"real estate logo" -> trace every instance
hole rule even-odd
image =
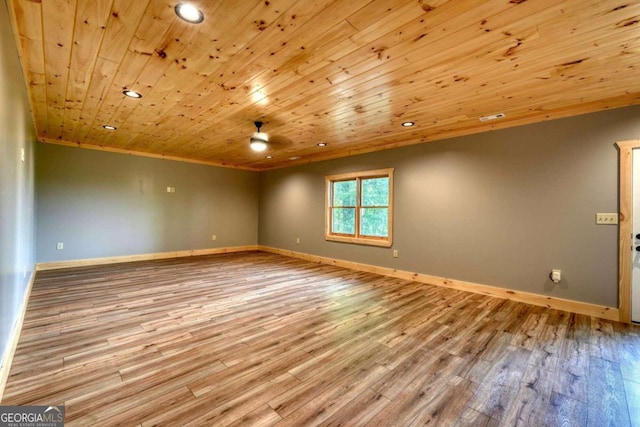
[[[64,427],[64,405],[59,406],[0,406],[0,427]]]

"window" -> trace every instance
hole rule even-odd
[[[393,168],[363,172],[326,176],[326,215],[325,236],[326,240],[390,247],[392,243],[392,212]]]

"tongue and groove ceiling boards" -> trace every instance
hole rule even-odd
[[[174,158],[247,169],[262,170],[407,145],[640,103],[640,1],[608,0],[436,0],[410,1],[332,0],[192,1],[206,17],[201,24],[190,24],[176,17],[174,9],[178,1],[140,0],[8,0],[38,136],[40,141]],[[248,148],[256,120],[264,122],[263,131],[271,135],[267,151],[257,154]],[[481,122],[480,117],[504,112],[505,118]],[[124,89],[141,93],[140,99],[123,96]],[[406,121],[416,122],[412,127],[401,126]]]

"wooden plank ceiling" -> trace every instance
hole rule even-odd
[[[204,22],[192,25],[178,18],[173,10],[179,0],[8,0],[38,135],[41,141],[183,159],[217,165],[262,170],[429,141],[640,103],[640,0],[419,0],[242,0],[193,1],[204,13]],[[271,141],[264,153],[251,152],[248,143],[256,120],[262,120]],[[482,123],[479,117],[504,112],[504,119]],[[141,100],[124,97],[124,88],[141,92]],[[414,127],[401,127],[404,121],[415,121]],[[102,128],[106,124],[118,127],[114,132]]]

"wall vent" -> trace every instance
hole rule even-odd
[[[482,122],[494,120],[499,119],[506,117],[505,113],[498,113],[496,114],[479,117],[481,118],[478,119]]]

